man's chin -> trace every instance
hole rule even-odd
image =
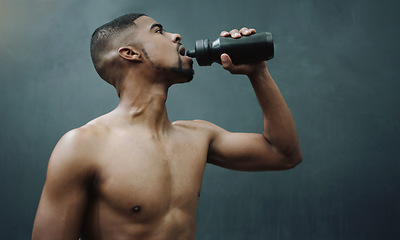
[[[186,69],[188,70],[183,70],[182,75],[186,80],[187,78],[187,82],[189,82],[193,80],[194,76],[194,70],[192,69]]]
[[[194,77],[194,70],[190,68],[188,69],[172,69],[175,74],[177,75],[176,82],[177,83],[186,83],[192,81]]]

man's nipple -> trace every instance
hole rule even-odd
[[[138,206],[134,206],[131,210],[132,213],[137,213],[141,211],[141,206],[137,205]]]

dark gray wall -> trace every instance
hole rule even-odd
[[[276,57],[268,63],[270,71],[286,99],[296,121],[304,156],[303,163],[291,171],[251,173],[230,171],[209,165],[206,170],[198,214],[197,239],[294,239],[298,240],[363,239],[400,239],[399,146],[400,123],[399,70],[400,4],[393,0],[349,0],[345,1],[319,0],[259,0],[194,1],[70,0],[1,0],[0,5],[0,199],[0,239],[29,239],[36,209],[44,181],[48,158],[58,139],[67,131],[113,109],[118,101],[115,91],[97,76],[91,63],[89,52],[90,35],[96,27],[116,17],[129,12],[145,12],[164,25],[168,31],[179,32],[183,37],[183,44],[192,49],[195,40],[203,38],[216,38],[221,30],[249,26],[274,33]],[[201,68],[195,65],[196,79],[190,84],[175,86],[170,90],[168,105],[170,119],[205,119],[232,131],[245,131],[258,132],[262,130],[261,113],[250,85],[245,77],[231,76],[217,65]]]

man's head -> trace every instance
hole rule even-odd
[[[135,26],[135,20],[140,17],[146,15],[141,13],[130,13],[132,14],[127,14],[113,20],[97,28],[92,35],[90,48],[92,60],[95,68],[102,79],[115,86],[115,82],[119,75],[109,69],[108,65],[114,60],[111,52],[116,48],[118,44],[116,40],[124,31]]]
[[[185,78],[177,81],[190,81],[193,77],[192,63],[191,59],[184,56],[184,48],[180,45],[181,35],[169,33],[164,31],[163,27],[154,20],[144,14],[133,13],[122,16],[103,25],[96,29],[92,36],[91,45],[91,54],[94,65],[99,75],[106,81],[116,87],[117,84],[123,79],[127,69],[139,68],[139,64],[142,68],[148,67],[148,70],[157,73],[160,77],[165,76],[173,78]]]

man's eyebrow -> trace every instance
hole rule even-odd
[[[163,26],[161,24],[157,23],[153,24],[150,28],[150,30],[151,30],[156,27],[160,27],[158,28],[163,29]]]

